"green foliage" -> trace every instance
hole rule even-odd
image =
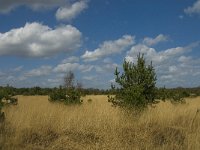
[[[191,96],[190,95],[190,93],[186,90],[182,88],[168,89],[167,90],[164,86],[164,88],[161,88],[157,89],[157,99],[163,100],[163,101],[167,100],[172,101],[170,102],[174,104],[181,103],[183,103],[181,104],[185,103],[185,99],[183,98]]]
[[[163,100],[161,101],[166,101],[167,97],[168,97],[167,93],[167,89],[164,87],[162,88],[157,88],[156,91],[156,99]]]
[[[58,89],[54,89],[54,91],[52,91],[52,92],[49,96],[49,100],[52,101],[64,101],[66,98],[66,90],[61,87]]]
[[[125,60],[123,64],[123,69],[124,71],[121,75],[117,68],[116,69],[114,75],[115,73],[115,80],[117,84],[118,82],[118,88],[115,88],[114,84],[111,88],[115,90],[115,97],[108,96],[108,100],[111,102],[115,105],[120,106],[128,106],[132,107],[139,108],[139,109],[147,107],[148,104],[154,104],[158,102],[155,100],[156,92],[156,86],[155,88],[156,80],[156,76],[152,63],[150,65],[146,65],[145,61],[144,56],[139,54],[137,60],[137,64],[132,63]]]
[[[80,104],[82,103],[81,96],[82,87],[81,83],[78,83],[77,81],[77,85],[74,84],[75,76],[73,73],[74,72],[69,71],[71,72],[68,72],[66,76],[64,78],[64,87],[65,85],[64,89],[61,85],[59,89],[54,89],[54,90],[49,96],[49,100],[52,101],[60,101],[65,103],[66,104]]]
[[[79,92],[74,88],[67,89],[65,88],[60,87],[59,89],[53,91],[49,96],[49,100],[54,102],[56,101],[60,102],[64,102],[66,104],[79,104],[83,101],[80,100],[81,95],[80,92]]]
[[[70,88],[66,90],[67,92],[67,96],[65,102],[65,104],[81,104],[82,102],[81,98],[80,100],[81,96],[81,95],[79,91],[75,88]]]
[[[3,106],[4,106],[1,98],[0,99],[0,113],[1,113]]]

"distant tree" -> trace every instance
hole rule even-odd
[[[75,85],[75,76],[73,72],[71,71],[69,71],[64,77],[64,87],[60,86],[60,88],[56,90],[54,90],[50,95],[50,99],[48,100],[55,101],[62,101],[66,104],[80,104],[82,102],[81,99],[81,91],[80,89],[82,88],[82,84],[79,82],[78,81]]]
[[[73,88],[74,86],[75,76],[73,72],[71,71],[67,72],[67,73],[64,78],[64,84],[65,88],[69,89],[67,88]]]
[[[137,63],[135,64],[131,62],[127,62],[125,59],[123,65],[123,70],[124,72],[120,74],[117,67],[114,74],[115,76],[115,81],[118,85],[117,89],[116,86],[112,85],[112,89],[115,90],[115,97],[109,96],[108,97],[109,102],[113,102],[113,105],[120,106],[126,106],[133,107],[138,109],[142,109],[146,107],[147,107],[148,104],[154,104],[158,102],[155,100],[156,94],[156,74],[151,62],[149,65],[146,65],[145,58],[144,60],[144,55],[139,54],[137,58]]]

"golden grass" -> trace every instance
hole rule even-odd
[[[107,102],[107,96],[85,96],[83,105],[73,106],[68,106],[57,103],[50,103],[47,96],[18,96],[19,102],[18,106],[9,106],[4,109],[6,116],[6,121],[4,125],[1,125],[0,136],[0,149],[11,150],[41,150],[45,149],[50,150],[82,150],[87,149],[112,150],[159,149],[166,150],[177,149],[200,150],[200,115],[196,114],[196,110],[200,105],[200,97],[189,99],[187,99],[187,104],[172,105],[170,102],[162,102],[158,104],[156,108],[151,108],[146,111],[139,117],[133,115],[118,108],[111,107],[111,104]]]

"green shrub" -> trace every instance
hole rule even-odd
[[[65,104],[78,104],[82,103],[81,99],[79,98],[81,98],[81,94],[80,93],[77,89],[73,88],[68,89],[66,90],[67,92],[67,96],[65,102]]]
[[[55,89],[49,96],[49,100],[52,101],[61,101],[65,103],[66,104],[81,104],[82,102],[81,98],[82,84],[78,82],[77,82],[76,86],[74,83],[75,79],[75,76],[72,71],[68,72],[64,78],[64,89],[61,85],[59,89]]]
[[[56,89],[53,91],[52,92],[49,96],[49,100],[52,101],[61,101],[66,99],[66,91],[62,88],[61,87],[58,89]]]
[[[115,97],[108,96],[108,101],[113,103],[115,105],[120,106],[124,106],[133,107],[139,109],[143,109],[147,107],[148,106],[146,105],[158,103],[155,99],[156,93],[156,86],[155,88],[156,80],[156,76],[152,63],[150,65],[146,65],[145,61],[144,56],[139,54],[137,58],[137,64],[131,63],[133,62],[128,62],[125,60],[123,64],[123,70],[124,72],[120,74],[120,73],[116,67],[115,74],[115,80],[118,85],[116,86],[119,88],[115,88],[114,84],[111,88],[115,90]]]
[[[66,104],[78,104],[78,103],[80,104],[82,102],[80,98],[81,98],[81,95],[79,91],[74,88],[67,89],[63,88],[60,88],[60,89],[53,91],[49,96],[49,100],[52,101],[57,101],[64,102]]]
[[[184,96],[185,97],[184,93],[183,93],[179,91],[174,91],[172,95],[171,94],[172,97],[170,99],[171,103],[174,104],[180,103],[184,104],[185,102]]]

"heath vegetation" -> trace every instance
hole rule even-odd
[[[200,117],[197,111],[200,99],[199,97],[193,98],[186,98],[186,104],[182,105],[174,105],[168,101],[159,103],[155,108],[151,107],[142,112],[142,114],[138,117],[134,116],[128,112],[118,107],[112,107],[111,103],[107,103],[107,97],[102,95],[91,96],[93,95],[84,97],[82,105],[64,105],[61,103],[50,103],[48,100],[48,96],[18,96],[19,105],[2,108],[6,115],[5,125],[1,126],[0,135],[1,149],[11,150],[14,149],[25,150],[30,149],[47,149],[51,150],[68,149],[109,149],[113,150],[130,149],[181,149],[191,149],[198,150],[200,147],[200,126]],[[92,103],[87,102],[88,99],[93,99]]]
[[[17,89],[10,86],[0,87],[0,149],[13,150],[41,150],[45,149],[52,150],[61,150],[104,149],[118,150],[127,149],[160,149],[164,150],[175,149],[193,149],[197,150],[200,149],[200,135],[199,131],[200,117],[198,105],[200,105],[199,100],[200,88],[192,88],[188,89],[182,88],[169,89],[156,87],[156,74],[152,63],[147,64],[143,55],[139,54],[136,63],[124,61],[121,73],[117,67],[114,74],[116,85],[112,84],[111,90],[88,89],[84,89],[81,83],[75,80],[75,76],[73,72],[69,71],[64,78],[64,84],[58,88],[42,88],[38,87]]]

